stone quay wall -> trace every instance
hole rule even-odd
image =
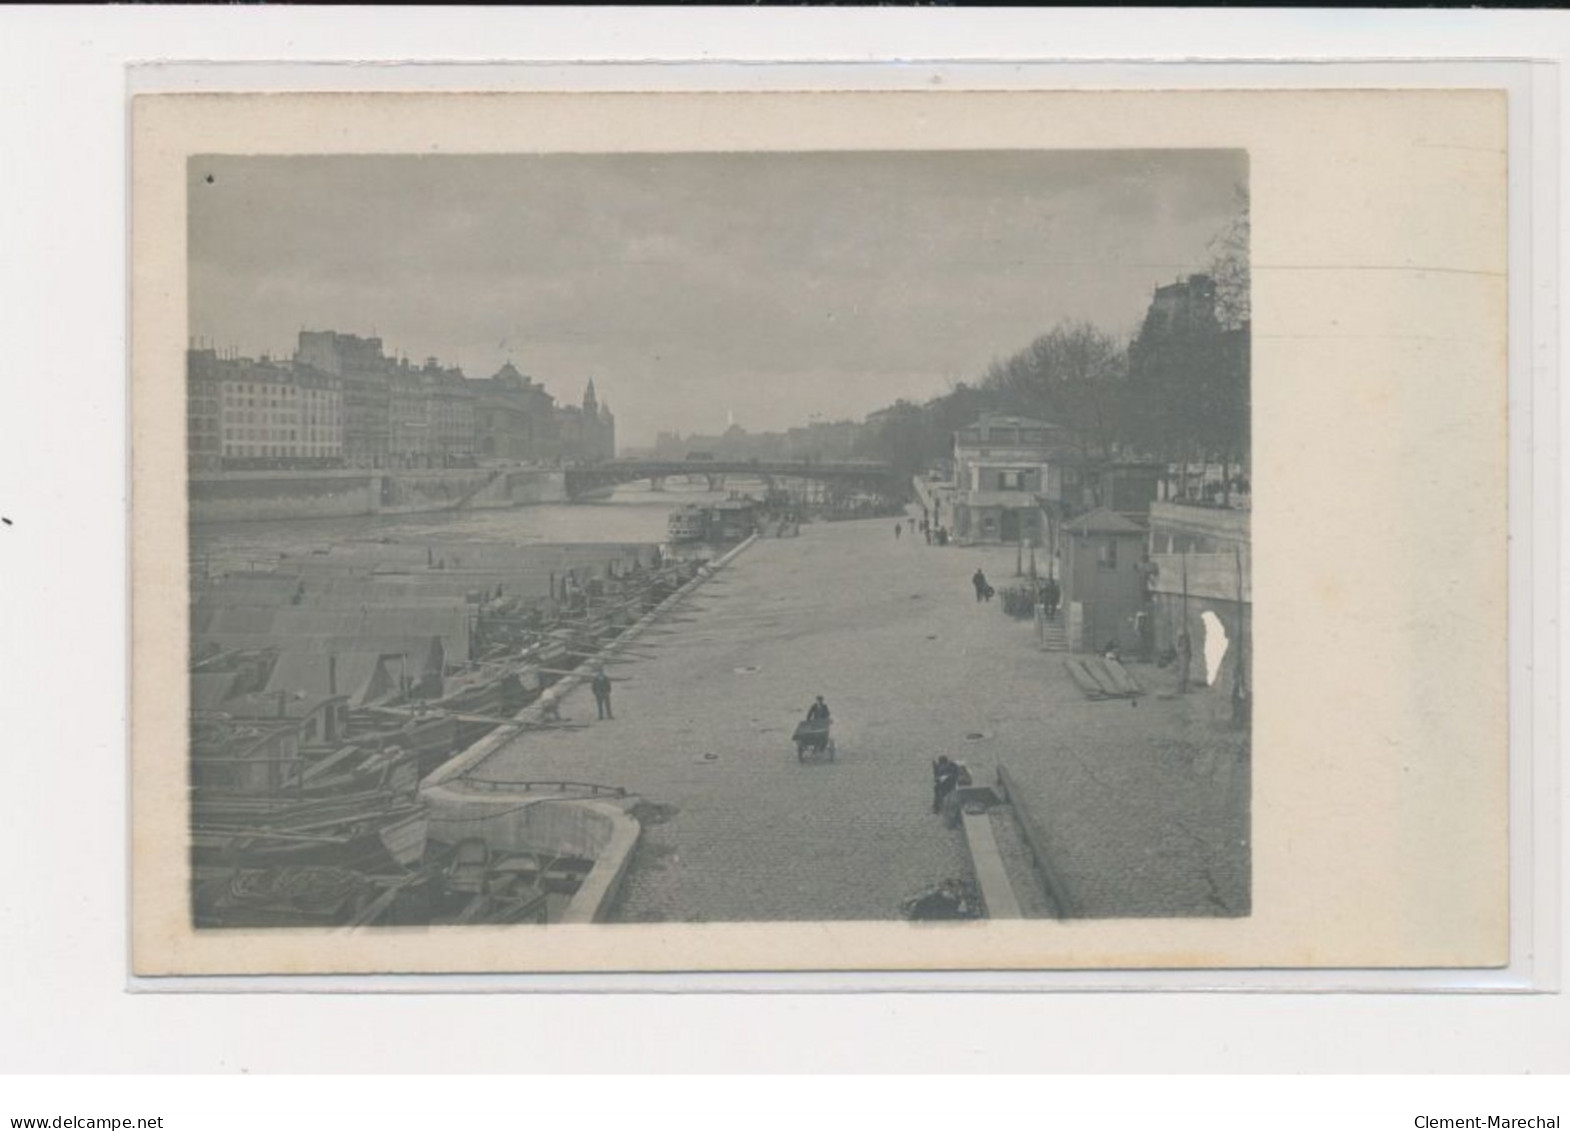
[[[481,509],[566,501],[563,471],[517,468],[452,470],[349,470],[302,472],[232,472],[192,475],[187,486],[191,523],[249,521],[417,513],[466,508]]]

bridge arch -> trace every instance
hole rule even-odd
[[[720,490],[727,475],[761,479],[772,488],[782,479],[801,479],[843,489],[858,490],[893,498],[904,494],[887,464],[868,462],[828,463],[824,462],[684,461],[627,459],[569,468],[565,470],[565,489],[569,499],[607,487],[648,479],[656,490],[662,490],[666,480],[672,477],[702,475],[712,490]]]

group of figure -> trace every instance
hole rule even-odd
[[[948,531],[932,517],[931,517],[924,506],[920,529],[927,544],[947,545],[949,540]]]
[[[947,531],[942,527],[932,522],[924,509],[922,517],[919,521],[913,517],[894,523],[894,536],[897,542],[907,530],[913,538],[919,530],[927,545],[946,545],[948,541]]]

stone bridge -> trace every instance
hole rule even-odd
[[[904,485],[886,464],[868,461],[826,462],[734,460],[669,460],[623,459],[565,469],[565,488],[568,498],[575,498],[607,487],[648,479],[654,491],[664,490],[665,479],[680,477],[702,477],[711,491],[723,490],[727,475],[763,480],[771,491],[779,480],[791,479],[822,484],[834,492],[864,492],[892,498],[900,497]]]

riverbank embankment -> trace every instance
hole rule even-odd
[[[374,515],[413,514],[462,509],[489,509],[567,501],[564,472],[558,469],[528,468],[486,468],[478,469],[348,469],[344,470],[225,472],[191,475],[188,494],[190,521],[195,524],[309,518],[341,518]]]

